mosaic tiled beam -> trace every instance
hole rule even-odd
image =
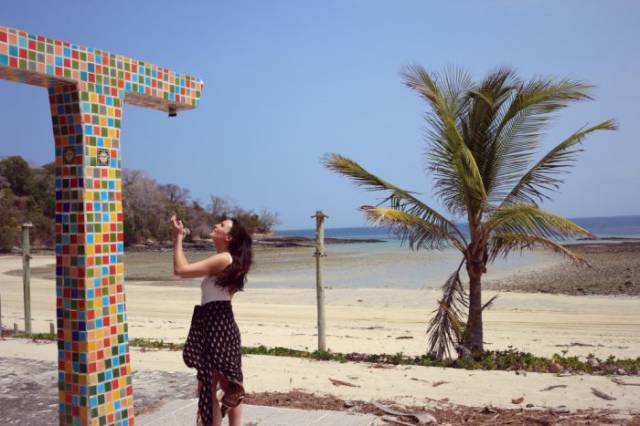
[[[123,221],[121,179],[120,133],[124,102],[172,113],[197,107],[203,85],[198,79],[141,61],[0,26],[0,78],[46,87],[49,95],[55,144],[56,178],[56,302],[58,335],[59,395],[59,422],[65,425],[130,425],[134,423],[133,402],[123,270]]]

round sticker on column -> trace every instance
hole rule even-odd
[[[73,164],[76,156],[74,147],[68,146],[64,148],[63,155],[63,160],[64,164]]]
[[[97,156],[97,161],[99,166],[107,166],[109,165],[110,157],[108,150],[103,149],[98,151]]]

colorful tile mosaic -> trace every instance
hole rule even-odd
[[[55,144],[56,172],[56,300],[58,335],[59,395],[59,422],[65,425],[134,425],[133,401],[124,282],[124,246],[121,177],[120,134],[123,104],[128,103],[167,111],[190,109],[197,106],[203,85],[201,81],[154,65],[95,49],[86,48],[0,26],[0,78],[48,87]]]
[[[203,82],[194,77],[179,73],[146,62],[107,52],[99,49],[89,48],[0,26],[0,78],[47,87],[69,83],[76,83],[79,90],[124,99],[126,103],[168,111],[171,107],[177,111],[196,107],[203,87]]]

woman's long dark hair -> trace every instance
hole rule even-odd
[[[233,261],[217,278],[216,282],[219,286],[229,288],[232,293],[243,290],[246,279],[246,276],[250,269],[253,255],[252,250],[252,238],[244,225],[235,218],[230,218],[233,224],[230,231],[231,240],[229,243],[229,251],[232,257]]]

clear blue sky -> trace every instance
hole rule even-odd
[[[582,125],[615,117],[620,123],[620,131],[591,137],[580,159],[553,202],[543,207],[570,217],[640,214],[640,104],[640,49],[640,1],[462,1],[458,2],[345,0],[303,1],[64,1],[2,1],[0,24],[137,58],[198,76],[206,83],[200,107],[171,119],[161,112],[130,106],[125,107],[122,136],[123,167],[143,170],[162,183],[175,183],[191,189],[193,196],[207,201],[209,194],[232,197],[240,206],[257,210],[266,208],[280,213],[281,229],[312,228],[314,210],[323,209],[330,217],[326,225],[332,227],[365,225],[356,207],[377,202],[376,194],[365,192],[319,165],[322,154],[336,152],[351,157],[382,177],[408,189],[420,192],[426,201],[438,207],[423,171],[423,113],[427,107],[400,82],[402,67],[415,62],[435,71],[450,65],[463,66],[477,78],[499,65],[513,66],[525,77],[536,75],[582,79],[597,85],[596,101],[580,104],[563,111],[545,136],[543,148],[548,148]],[[20,155],[39,165],[53,160],[53,145],[46,91],[42,88],[0,81],[0,155]]]

